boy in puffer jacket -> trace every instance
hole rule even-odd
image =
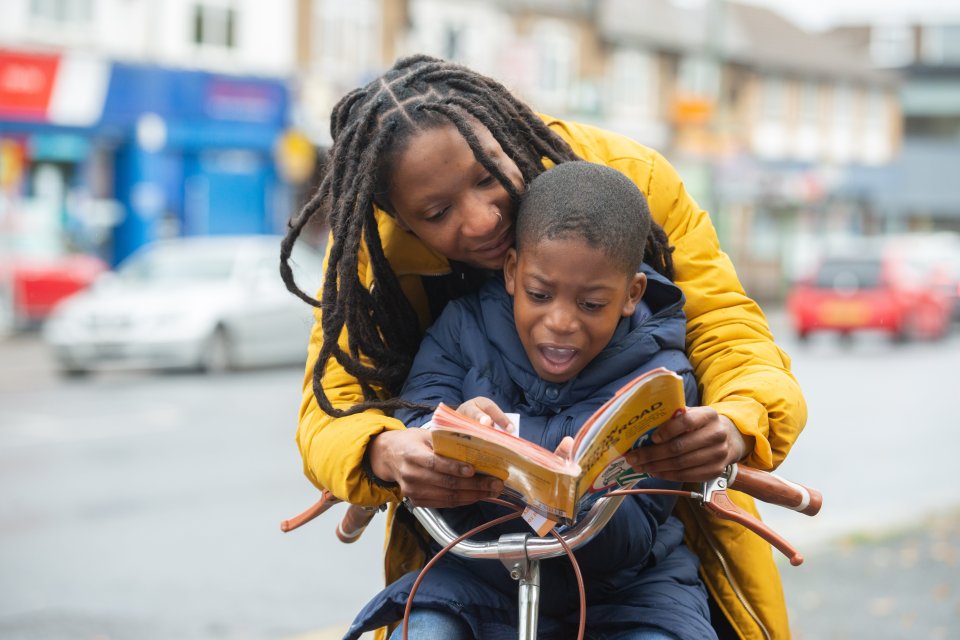
[[[533,180],[525,194],[517,215],[516,245],[507,256],[502,279],[492,278],[476,293],[451,302],[425,337],[400,397],[428,408],[443,402],[474,418],[507,427],[506,409],[520,414],[520,436],[552,451],[577,432],[584,421],[625,383],[654,368],[665,367],[683,376],[687,406],[698,404],[696,382],[684,351],[685,323],[682,292],[671,282],[673,270],[666,234],[652,220],[643,194],[623,174],[604,166],[579,161],[562,163]],[[698,558],[683,545],[683,526],[672,513],[676,497],[629,495],[600,534],[576,552],[585,583],[587,599],[587,637],[621,639],[716,638],[710,624],[706,590],[698,575]],[[428,573],[415,596],[409,638],[516,638],[517,629],[516,585],[499,562],[467,561],[448,554]],[[542,561],[539,638],[575,638],[579,615],[577,583],[567,558]],[[411,572],[376,596],[357,617],[346,637],[399,621],[417,572]],[[464,531],[506,513],[504,507],[482,502],[442,511],[455,530]],[[409,427],[419,427],[430,419],[430,411],[410,409],[395,413]],[[483,538],[494,539],[505,533],[525,531],[526,523],[514,521],[485,532]],[[646,479],[645,487],[679,488],[679,483]]]

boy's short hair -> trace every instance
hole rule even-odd
[[[526,244],[547,239],[580,239],[604,253],[628,274],[638,272],[651,229],[652,221],[646,198],[636,185],[622,173],[606,166],[582,161],[563,162],[536,177],[529,185],[523,196],[517,213],[516,228],[516,248],[519,253]]]

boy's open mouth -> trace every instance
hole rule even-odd
[[[572,362],[578,353],[577,349],[565,347],[541,346],[539,350],[541,354],[544,366],[549,371],[556,374],[565,371]]]

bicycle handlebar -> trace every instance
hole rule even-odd
[[[816,490],[797,483],[792,482],[772,473],[762,471],[741,465],[731,465],[732,469],[729,476],[728,483],[729,488],[747,493],[762,501],[791,509],[812,517],[818,513],[822,505],[822,494]]]
[[[589,541],[606,525],[625,496],[603,497],[597,501],[580,521],[562,534],[570,548],[575,549]],[[407,507],[435,541],[445,547],[458,538],[459,534],[452,530],[436,509],[412,506],[407,502]],[[472,540],[463,540],[449,550],[456,555],[467,558],[499,559],[500,554],[497,540],[479,542]],[[554,538],[531,537],[526,540],[526,549],[529,560],[538,560],[562,555],[566,553],[561,544]]]
[[[336,535],[341,542],[349,544],[358,540],[369,523],[376,514],[379,509],[375,507],[367,507],[351,506],[345,513],[343,518],[337,528]]]
[[[726,492],[728,488],[744,492],[762,501],[792,509],[809,516],[817,515],[822,505],[822,494],[817,490],[792,482],[773,474],[737,464],[728,465],[722,476],[704,484],[702,493],[679,490],[651,489],[625,489],[613,492],[595,502],[585,516],[562,534],[569,547],[575,549],[589,541],[607,524],[626,495],[638,493],[661,493],[696,499],[715,516],[737,522],[763,538],[780,551],[796,566],[803,562],[803,557],[788,541],[762,522],[732,502]],[[436,542],[445,547],[458,538],[459,534],[451,529],[437,510],[413,505],[405,500],[407,507]],[[379,508],[350,505],[335,533],[344,544],[357,541]],[[530,537],[524,542],[530,561],[563,555],[567,552],[554,537]],[[464,539],[450,549],[454,554],[469,558],[500,558],[498,541],[479,542]],[[281,529],[286,532],[305,524],[340,501],[328,491],[324,491],[320,501],[303,513],[281,524]]]
[[[739,523],[764,539],[787,557],[792,565],[797,566],[803,563],[803,555],[785,539],[764,523],[736,505],[725,492],[727,488],[736,488],[761,500],[796,510],[807,515],[815,515],[822,504],[822,495],[817,491],[762,471],[738,465],[730,465],[722,477],[704,484],[704,493],[674,490],[632,488],[614,491],[598,500],[578,522],[562,534],[570,549],[576,549],[590,540],[606,525],[626,495],[648,493],[675,495],[697,499],[712,515]],[[459,537],[436,510],[407,504],[408,508],[436,542],[446,547]],[[464,539],[449,550],[456,555],[467,558],[500,558],[499,540],[480,542]],[[556,538],[530,537],[525,541],[527,556],[531,561],[563,555],[565,551]]]
[[[822,495],[819,491],[787,480],[773,474],[737,464],[729,465],[722,476],[704,484],[703,493],[676,490],[640,489],[626,489],[613,492],[597,501],[583,518],[562,534],[571,549],[576,549],[592,539],[610,520],[625,495],[641,493],[655,493],[675,495],[697,499],[712,515],[739,523],[764,539],[787,557],[793,566],[803,563],[803,555],[785,539],[764,523],[736,505],[725,492],[727,488],[739,490],[765,502],[789,508],[810,516],[817,515],[822,505]],[[459,537],[446,523],[437,510],[413,506],[407,503],[408,508],[436,542],[446,547]],[[501,555],[498,541],[477,542],[465,539],[453,546],[450,552],[466,558],[497,558]],[[525,543],[529,560],[536,560],[563,555],[566,551],[555,538],[528,537]]]

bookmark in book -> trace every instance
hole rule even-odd
[[[557,525],[557,522],[546,517],[540,513],[528,507],[524,509],[521,516],[541,538],[546,535]]]

